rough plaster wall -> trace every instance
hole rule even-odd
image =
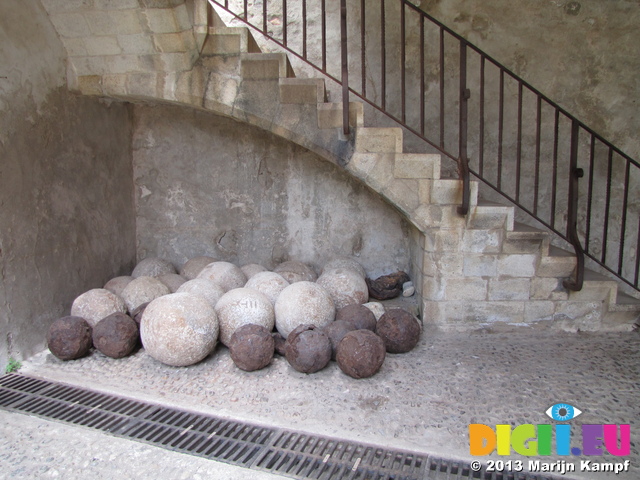
[[[4,368],[8,357],[24,358],[43,348],[46,332],[52,320],[68,313],[72,301],[81,291],[100,286],[111,277],[131,268],[135,253],[130,139],[131,125],[129,110],[121,104],[108,105],[93,99],[79,98],[69,94],[66,88],[65,53],[46,14],[38,2],[15,0],[3,0],[0,4],[0,366]]]
[[[295,259],[307,262],[319,268],[333,255],[356,255],[372,277],[409,267],[409,227],[399,214],[361,184],[312,153],[267,132],[229,119],[183,108],[164,106],[136,106],[135,111],[135,127],[133,149],[136,190],[139,258],[158,255],[169,259],[178,267],[190,257],[206,254],[239,264],[260,263],[270,269],[283,260]]]

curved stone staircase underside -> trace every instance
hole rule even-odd
[[[478,204],[478,184],[472,183],[470,214],[463,218],[455,211],[461,200],[461,183],[457,180],[440,178],[440,155],[403,153],[403,129],[365,127],[362,103],[352,103],[350,121],[354,132],[350,139],[342,137],[342,104],[327,103],[323,78],[296,79],[285,53],[261,53],[248,29],[227,27],[216,17],[212,28],[207,28],[207,6],[205,0],[129,0],[114,8],[106,1],[103,7],[75,5],[57,0],[42,0],[69,53],[69,88],[83,94],[113,98],[131,102],[168,102],[209,111],[252,124],[301,145],[345,169],[395,206],[420,232],[413,240],[412,272],[422,303],[423,319],[446,329],[472,329],[501,325],[520,325],[576,331],[630,331],[640,316],[640,301],[619,292],[617,282],[588,271],[582,292],[568,292],[561,283],[575,269],[575,257],[551,246],[547,232],[514,223],[514,207],[495,204]]]

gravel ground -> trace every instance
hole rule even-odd
[[[566,478],[640,479],[639,428],[640,412],[640,336],[636,333],[599,335],[552,333],[444,333],[426,329],[417,348],[407,354],[388,354],[380,372],[368,379],[355,380],[343,374],[334,362],[317,374],[307,375],[294,371],[282,357],[275,357],[270,366],[258,372],[244,372],[235,367],[225,347],[218,346],[213,354],[196,366],[173,368],[157,362],[141,350],[126,359],[114,360],[96,351],[84,359],[62,363],[46,350],[25,362],[21,373],[74,385],[246,421],[455,458],[470,459],[468,424],[555,424],[544,412],[554,403],[566,402],[582,410],[582,416],[574,421],[574,436],[582,424],[631,424],[631,457],[531,457],[543,461],[564,460],[580,468],[580,460],[616,462],[631,459],[631,470],[614,476],[589,472],[566,474]],[[108,436],[100,433],[27,417],[20,414],[0,412],[4,420],[0,445],[0,477],[13,478],[73,478],[91,470],[93,477],[148,478],[276,478],[245,470],[238,473],[214,473],[228,466]],[[476,459],[524,460],[526,466],[528,459],[514,454],[508,457],[480,457]],[[58,445],[59,437],[73,440],[69,448]],[[159,477],[151,474],[156,470],[168,473]],[[155,458],[166,459],[166,466]]]

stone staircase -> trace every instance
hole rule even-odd
[[[210,111],[252,124],[295,142],[343,168],[394,205],[416,228],[412,238],[411,274],[422,302],[423,319],[445,329],[465,330],[519,326],[577,331],[627,331],[632,329],[640,314],[640,301],[619,292],[617,282],[593,272],[587,272],[582,292],[568,292],[561,283],[575,268],[575,256],[550,245],[549,233],[514,222],[514,206],[478,202],[478,183],[472,181],[470,213],[464,218],[456,210],[462,198],[461,181],[440,176],[440,155],[403,152],[403,132],[401,128],[378,128],[365,126],[363,104],[350,103],[350,123],[354,130],[349,139],[342,136],[342,104],[327,102],[324,80],[296,78],[285,53],[261,53],[248,28],[229,28],[217,17],[204,40],[198,59],[181,69],[156,69],[115,72],[71,72],[69,84],[82,93],[134,101],[169,102]],[[184,50],[185,58],[193,58],[191,50]],[[202,38],[200,26],[193,36]]]

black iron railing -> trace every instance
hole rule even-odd
[[[465,193],[458,211],[464,215],[469,211],[469,187],[471,174],[573,246],[579,261],[575,278],[564,282],[567,288],[578,290],[582,287],[585,255],[639,291],[640,259],[640,164],[617,148],[518,76],[449,28],[406,0],[253,0],[209,0],[212,4],[244,23],[341,86],[344,111],[344,133],[349,134],[349,97],[353,95],[379,110],[435,149],[456,162]]]

